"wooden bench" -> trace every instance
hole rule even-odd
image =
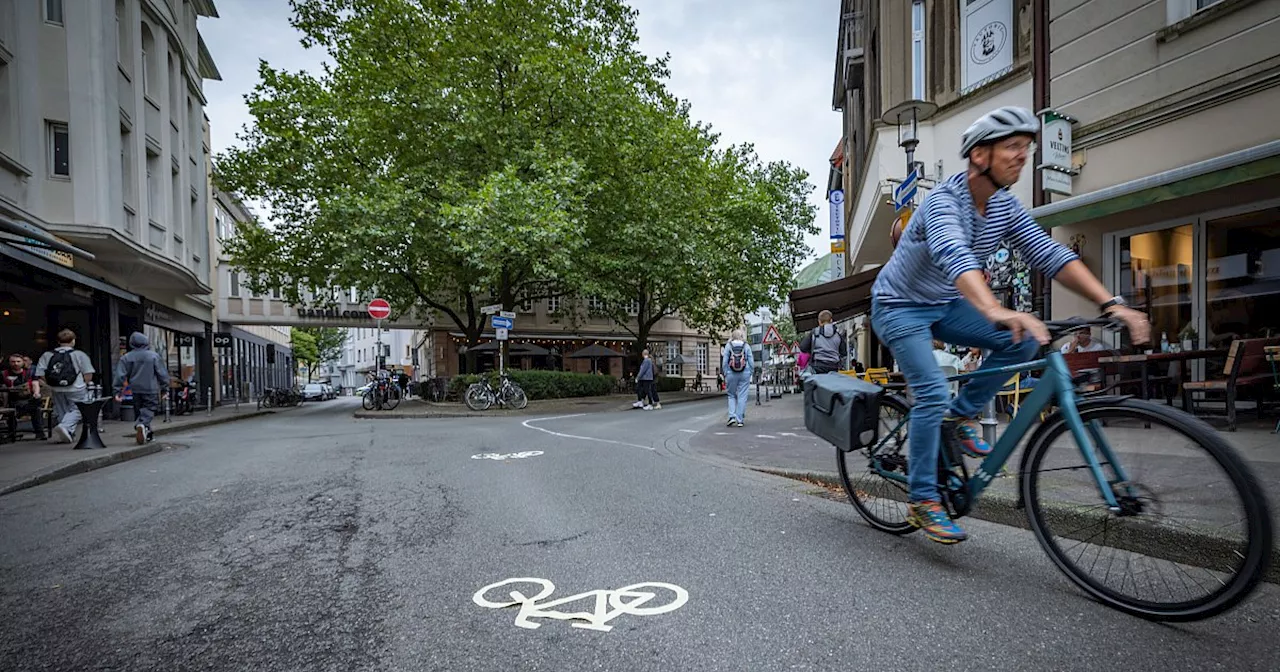
[[[1188,381],[1183,383],[1184,407],[1195,413],[1193,392],[1225,396],[1227,428],[1230,432],[1236,431],[1236,404],[1240,389],[1259,390],[1254,398],[1256,402],[1258,414],[1261,418],[1264,391],[1273,389],[1274,377],[1265,353],[1266,346],[1280,344],[1280,338],[1255,338],[1251,339],[1238,339],[1232,342],[1227,357],[1222,379],[1199,381]]]

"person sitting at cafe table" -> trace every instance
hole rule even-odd
[[[1063,345],[1060,349],[1061,354],[1065,355],[1076,353],[1082,353],[1104,351],[1109,349],[1105,345],[1093,338],[1091,330],[1083,329],[1074,333],[1074,337]]]
[[[30,361],[21,354],[15,353],[8,358],[8,365],[0,375],[0,387],[8,393],[8,404],[21,415],[25,414],[30,416],[33,430],[37,440],[45,440],[43,424],[40,390],[40,384],[25,362]]]

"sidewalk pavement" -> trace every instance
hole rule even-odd
[[[614,394],[605,396],[541,400],[531,400],[526,408],[517,410],[494,407],[486,411],[472,411],[461,402],[440,403],[414,398],[404,400],[392,411],[367,411],[362,408],[355,410],[354,417],[362,419],[412,419],[435,418],[542,416],[550,415],[606,412],[630,410],[635,399],[633,395]],[[702,393],[682,391],[660,393],[663,407],[677,404],[715,399],[724,401],[724,394],[711,391]]]
[[[842,492],[835,448],[806,430],[803,415],[803,396],[785,395],[758,407],[752,398],[746,416],[746,426],[742,428],[715,426],[699,433],[692,440],[691,448],[759,470],[815,482]],[[1271,434],[1275,420],[1241,421],[1237,433],[1221,433],[1248,463],[1266,492],[1276,524],[1280,526],[1280,435]],[[998,477],[985,492],[970,515],[1005,524],[1027,526],[1025,511],[1013,507],[1017,499],[1019,447],[1007,465],[1005,473]],[[1145,430],[1136,427],[1130,430],[1114,428],[1108,433],[1118,451],[1142,452],[1146,469],[1162,470],[1166,465],[1180,476],[1186,473],[1185,463],[1180,470],[1178,448],[1143,444]],[[1207,513],[1203,522],[1229,524],[1238,520],[1238,513],[1224,505],[1218,512],[1212,484],[1204,483],[1204,505],[1215,508]],[[1268,580],[1280,581],[1280,540],[1276,540],[1277,552]],[[1087,481],[1072,478],[1069,485],[1055,482],[1051,487],[1079,488]],[[1059,439],[1049,457],[1058,455],[1056,447],[1070,439]],[[1004,431],[1003,421],[997,431]],[[1072,501],[1086,501],[1073,497]]]
[[[0,444],[0,496],[19,490],[180,446],[160,440],[163,435],[280,412],[290,412],[290,408],[258,409],[255,404],[241,404],[238,408],[233,405],[216,407],[211,414],[206,411],[197,411],[191,415],[173,416],[167,423],[160,414],[153,422],[153,431],[158,440],[139,446],[135,441],[132,422],[102,420],[99,434],[108,448],[87,450],[72,450],[73,444],[61,444],[33,440],[29,437],[16,443]]]

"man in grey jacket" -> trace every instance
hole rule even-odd
[[[642,352],[642,359],[639,371],[636,378],[637,400],[633,406],[645,410],[661,409],[655,378],[656,378],[654,363],[651,358],[649,349],[645,348]]]
[[[117,401],[121,401],[121,394],[126,381],[130,388],[137,415],[135,422],[135,431],[136,441],[140,445],[152,440],[151,423],[159,402],[159,395],[169,387],[170,379],[165,363],[160,359],[159,354],[150,349],[148,339],[143,333],[135,332],[130,336],[129,343],[131,350],[120,359],[117,379],[114,386]]]

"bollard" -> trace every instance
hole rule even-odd
[[[996,418],[995,405],[995,401],[993,398],[985,407],[982,418],[980,421],[983,431],[983,438],[989,446],[994,446],[996,442],[997,427],[998,423]],[[990,351],[984,351],[983,355],[984,360],[991,355]]]
[[[164,405],[165,417],[164,422],[166,423],[170,422],[171,404],[171,393],[164,395]]]
[[[206,393],[207,415],[211,417],[213,410],[213,399],[212,388],[210,385],[207,389]]]

